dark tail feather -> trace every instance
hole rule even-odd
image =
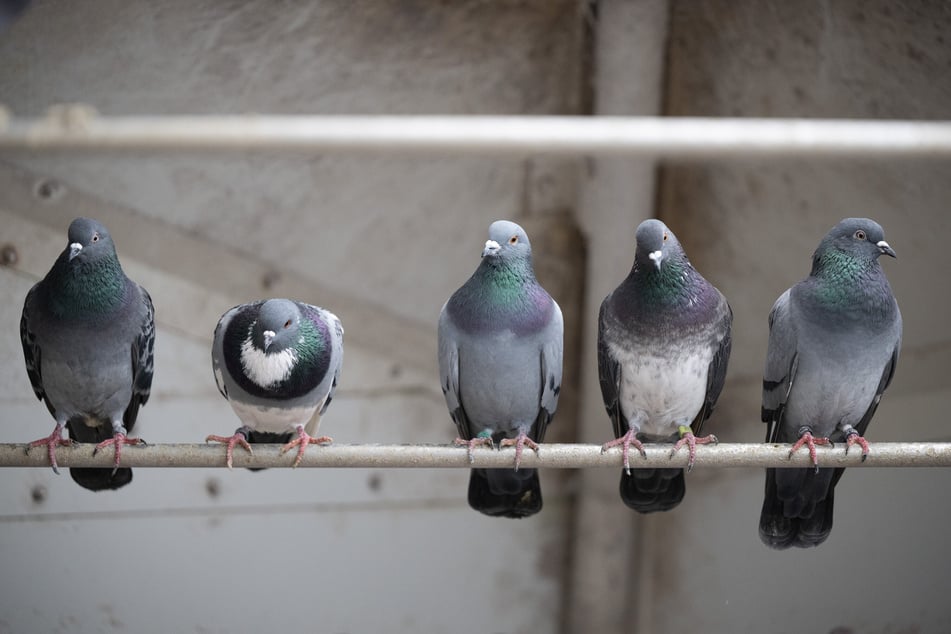
[[[777,469],[767,469],[764,499],[759,525],[759,535],[764,544],[775,549],[786,549],[791,547],[806,548],[820,545],[827,539],[832,530],[834,503],[834,484],[842,473],[832,474],[832,469],[821,469],[818,475],[812,469],[794,470],[784,470],[783,479],[798,478],[799,487],[791,498],[788,483],[777,484]]]
[[[812,517],[799,520],[799,529],[797,542],[793,545],[800,548],[815,547],[824,542],[830,535],[833,523],[833,513],[834,489],[830,487],[826,498],[817,504]]]
[[[784,515],[784,502],[778,498],[776,492],[775,469],[767,469],[764,499],[759,524],[759,535],[762,542],[770,548],[779,549],[786,549],[794,545],[798,531],[798,518],[789,518]]]
[[[82,487],[93,491],[116,490],[130,483],[133,477],[132,468],[118,468],[114,474],[112,468],[70,468],[69,473],[73,480]],[[89,443],[98,443],[111,437],[111,427],[107,424],[96,427],[90,427],[81,419],[68,421],[67,428],[70,439],[78,442]]]
[[[683,469],[632,469],[630,475],[622,471],[620,483],[620,496],[624,503],[629,507],[641,513],[647,513],[670,510],[677,506],[682,500],[685,494],[685,481]]]
[[[291,432],[285,433],[257,432],[248,428],[240,428],[237,431],[243,432],[249,444],[262,443],[269,444],[267,443],[285,444],[291,441],[297,435]],[[257,472],[267,469],[262,467],[248,467],[248,471]]]
[[[536,469],[522,469],[516,472],[512,469],[473,469],[471,473],[468,494],[468,502],[472,508],[484,514],[494,517],[522,518],[537,514],[542,509],[542,499],[539,478]]]
[[[73,480],[81,486],[92,491],[111,490],[116,490],[132,482],[133,474],[131,468],[118,468],[113,475],[113,470],[109,468],[70,468],[69,473]]]

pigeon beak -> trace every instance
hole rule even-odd
[[[264,342],[264,351],[267,352],[275,336],[275,332],[267,330],[263,332]]]
[[[70,262],[72,260],[82,251],[83,247],[80,243],[73,243],[69,245],[69,257]]]
[[[501,248],[498,242],[491,240],[486,240],[485,247],[482,253],[482,257],[489,256],[494,256],[499,253]]]
[[[649,259],[653,261],[655,265],[658,270],[660,269],[663,258],[663,254],[661,250],[657,250],[648,254]]]
[[[890,246],[886,241],[882,240],[875,245],[879,248],[881,254],[889,255],[894,258],[897,258],[897,254]]]

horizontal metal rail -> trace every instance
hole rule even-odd
[[[474,462],[470,463],[464,448],[447,445],[411,445],[335,444],[308,448],[299,467],[346,468],[424,468],[513,467],[514,450],[510,448],[499,450],[478,447],[474,452]],[[872,443],[868,459],[862,463],[860,448],[854,447],[847,454],[845,444],[817,448],[819,465],[831,467],[951,467],[951,443]],[[804,448],[789,458],[790,444],[722,443],[697,448],[695,468],[723,467],[810,467],[809,454]],[[212,468],[225,466],[225,449],[221,444],[153,444],[123,448],[121,466],[137,467]],[[621,449],[613,448],[602,454],[599,445],[575,444],[542,444],[538,453],[526,449],[522,457],[522,468],[621,468]],[[281,445],[255,444],[253,457],[238,446],[234,452],[234,467],[291,467],[297,450],[280,454]],[[109,447],[93,456],[93,444],[76,444],[56,449],[57,461],[61,467],[111,467],[114,455]],[[646,444],[646,460],[633,449],[630,458],[631,468],[686,467],[688,456],[685,448],[671,457],[671,445]],[[26,444],[0,444],[0,467],[49,467],[45,446],[27,451]]]
[[[16,118],[0,108],[0,152],[72,150],[89,151],[244,151],[248,150],[326,152],[515,155],[586,155],[664,158],[826,156],[951,157],[951,121],[863,120],[572,116],[353,116],[317,115],[102,116],[89,106],[75,104],[52,107],[44,118]]]

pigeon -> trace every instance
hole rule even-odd
[[[849,448],[857,444],[862,448],[863,460],[870,450],[863,435],[895,371],[901,345],[902,325],[901,313],[878,259],[882,254],[896,257],[879,224],[866,218],[846,218],[828,232],[814,253],[810,275],[780,295],[769,314],[769,337],[763,384],[762,421],[768,423],[767,443],[794,443],[789,455],[806,445],[815,469],[767,469],[764,500],[759,525],[760,540],[774,549],[817,546],[827,539],[832,529],[834,488],[845,470],[841,468],[819,468],[815,445],[844,440]]]
[[[336,389],[343,361],[343,326],[336,316],[323,308],[287,299],[269,299],[232,307],[222,316],[215,330],[212,351],[212,365],[218,389],[229,402],[242,424],[231,437],[210,435],[205,440],[226,443],[226,465],[232,468],[234,447],[237,443],[253,454],[249,443],[284,443],[282,453],[298,447],[293,466],[298,466],[308,445],[333,442],[329,436],[314,437],[322,416],[330,405]]]
[[[688,471],[692,468],[697,444],[716,442],[716,436],[697,437],[705,420],[710,416],[723,387],[731,348],[732,311],[725,297],[693,268],[673,232],[661,221],[649,218],[638,226],[633,267],[621,284],[602,301],[599,315],[598,362],[602,396],[617,439],[604,444],[602,451],[622,445],[624,470],[620,482],[620,497],[627,506],[641,513],[667,511],[679,505],[685,493],[684,469],[630,469],[629,448],[633,445],[646,457],[641,441],[676,442],[670,456],[686,445],[689,452]]]
[[[450,297],[441,310],[438,328],[438,356],[441,386],[451,417],[458,429],[456,444],[466,446],[471,463],[475,446],[515,446],[515,469],[472,469],[467,500],[473,509],[493,517],[524,518],[539,512],[543,506],[537,470],[519,468],[524,445],[536,451],[556,410],[561,386],[563,351],[563,318],[559,306],[537,282],[532,265],[530,242],[524,230],[513,222],[501,220],[491,224],[480,263],[473,275]]]
[[[132,469],[118,468],[122,446],[144,443],[141,439],[128,437],[136,421],[140,407],[148,401],[153,376],[154,330],[154,307],[147,291],[125,275],[119,262],[113,240],[105,227],[93,219],[77,218],[69,225],[67,245],[45,277],[28,291],[23,308],[20,331],[27,372],[36,396],[44,402],[57,424],[48,437],[30,443],[27,450],[45,445],[54,471],[59,473],[54,451],[58,445],[70,445],[72,441],[97,443],[95,451],[114,445],[114,468],[70,468],[70,475],[78,484],[93,491],[118,489],[132,481]],[[68,431],[68,440],[61,437],[64,426]]]

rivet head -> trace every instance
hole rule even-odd
[[[271,270],[267,272],[262,276],[261,281],[261,285],[264,290],[270,290],[280,282],[281,276],[279,272]]]
[[[10,267],[15,266],[19,260],[19,255],[16,247],[12,244],[4,244],[0,249],[0,265]]]
[[[48,494],[47,489],[44,485],[39,484],[32,487],[30,493],[32,501],[37,504],[43,503],[46,499]]]
[[[44,179],[37,183],[34,190],[36,196],[43,200],[52,200],[57,198],[63,194],[65,188],[58,182],[51,179]]]
[[[207,480],[205,484],[206,491],[209,496],[213,498],[218,497],[221,492],[221,486],[220,481],[216,478],[212,477]]]

